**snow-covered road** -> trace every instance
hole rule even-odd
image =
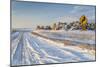
[[[71,46],[61,47],[63,46],[59,46],[55,45],[58,44],[60,45],[60,43],[56,43],[48,40],[44,38],[34,35],[29,32],[23,32],[19,31],[21,32],[15,32],[11,34],[11,38],[12,42],[11,47],[11,64],[14,65],[24,65],[39,64],[54,63],[58,63],[71,62],[86,61],[91,61],[95,60],[95,55],[90,55],[92,54],[88,53],[88,51],[80,49],[79,47]]]

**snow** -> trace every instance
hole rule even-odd
[[[74,46],[68,45],[70,46],[64,46],[64,44],[62,43],[58,43],[48,39],[46,39],[42,37],[35,35],[31,34],[31,32],[25,32],[17,31],[11,34],[12,43],[11,46],[11,64],[12,66],[19,65],[24,65],[39,64],[53,63],[57,63],[72,62],[87,61],[91,61],[95,60],[95,55],[91,54],[90,55],[91,51],[90,50],[90,54],[89,51],[85,49],[86,50],[82,50],[81,48]],[[37,31],[38,33],[41,31]],[[49,30],[48,32],[50,32]]]
[[[81,43],[90,44],[94,46],[95,42],[95,31],[79,31],[81,30],[67,31],[67,32],[64,30],[54,31],[50,31],[46,30],[48,31],[44,30],[41,30],[37,31],[32,31],[37,33],[40,34],[41,34],[48,37],[49,38],[53,39],[66,40],[74,41],[74,43]]]

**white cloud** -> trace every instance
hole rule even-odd
[[[69,12],[69,14],[73,14],[72,15],[80,17],[82,15],[84,15],[88,18],[89,22],[94,21],[95,21],[95,7],[91,6],[74,6],[72,10],[72,11]]]

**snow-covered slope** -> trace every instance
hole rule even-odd
[[[34,35],[29,32],[20,32],[22,31],[18,32],[11,33],[11,38],[12,42],[11,47],[11,63],[12,67],[14,65],[24,65],[39,64],[53,63],[57,63],[72,62],[87,61],[91,61],[95,60],[95,55],[94,55],[90,53],[86,50],[82,50],[81,48],[74,46],[57,46],[63,44],[61,43],[57,43],[53,41],[49,40],[46,39],[39,36]]]

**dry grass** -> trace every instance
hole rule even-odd
[[[83,49],[95,50],[95,47],[92,46],[87,44],[82,44],[77,46]]]

